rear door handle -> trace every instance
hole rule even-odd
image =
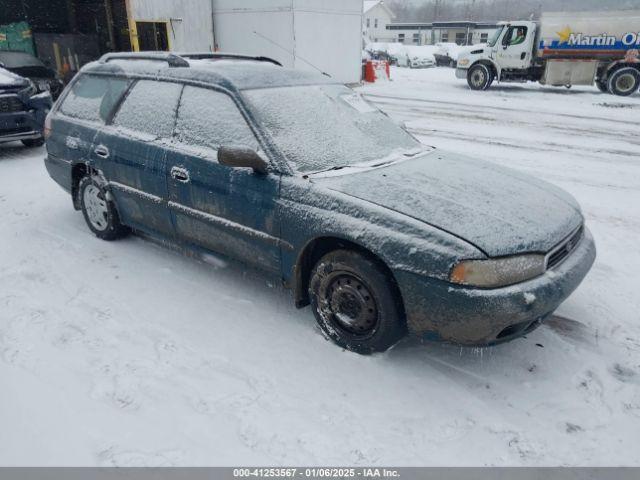
[[[94,149],[94,153],[98,156],[105,159],[109,158],[110,153],[108,148],[103,145],[99,145]]]
[[[172,178],[180,182],[185,183],[189,183],[190,179],[189,171],[181,167],[174,166],[171,170],[171,174]]]

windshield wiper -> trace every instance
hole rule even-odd
[[[380,167],[393,164],[403,159],[398,157],[410,158],[426,151],[422,149],[417,149],[401,153],[396,157],[380,161],[377,163],[365,162],[357,164],[349,164],[333,166],[325,169],[308,173],[303,175],[305,179],[313,175],[350,168],[363,169]]]

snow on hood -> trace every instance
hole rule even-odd
[[[27,83],[25,79],[6,70],[0,67],[0,87],[15,87],[23,85]]]
[[[538,179],[489,163],[439,152],[433,154],[376,169],[323,178],[312,178],[313,182],[333,190],[382,206],[439,228],[466,240],[492,257],[528,252],[548,252],[582,223],[583,219],[577,204],[571,196],[562,190]]]

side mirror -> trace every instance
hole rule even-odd
[[[221,146],[218,150],[217,156],[219,164],[235,168],[251,168],[256,172],[262,174],[268,174],[268,164],[257,152],[252,149],[247,147],[225,146]]]

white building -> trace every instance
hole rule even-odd
[[[395,17],[393,13],[385,4],[383,0],[365,0],[363,3],[363,32],[365,39],[371,42],[390,42],[395,41],[392,34],[387,29],[387,25],[389,25]]]
[[[287,67],[325,73],[344,83],[356,83],[360,81],[362,73],[361,61],[362,55],[362,0],[246,0],[214,0],[213,9],[215,42],[218,49],[227,52],[267,56],[277,60]]]
[[[132,34],[132,46],[134,50],[160,50],[183,51],[212,51],[214,47],[212,8],[212,0],[128,0],[129,27]]]
[[[497,23],[485,22],[455,21],[441,21],[443,22],[423,23],[392,23],[387,26],[389,41],[412,45],[418,45],[433,44],[441,42],[446,43],[455,43],[459,45],[471,45],[475,44],[486,43],[497,27]]]
[[[361,80],[362,32],[363,4],[360,0],[126,0],[132,50],[151,50],[185,52],[219,51],[274,58],[286,67],[325,73],[345,83],[355,83]],[[385,31],[386,19],[384,24],[379,23],[379,31]],[[386,6],[381,12],[387,13]]]

